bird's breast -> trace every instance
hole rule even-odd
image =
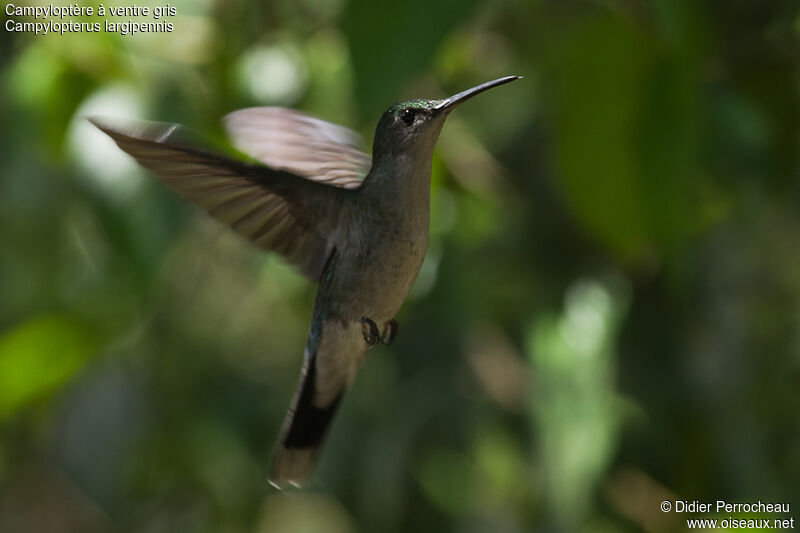
[[[342,304],[341,314],[358,320],[363,316],[367,316],[378,322],[394,318],[416,279],[425,256],[428,242],[428,209],[422,216],[411,216],[379,217],[365,214],[349,232],[349,236],[337,249],[338,256],[331,288],[339,296],[333,299]]]

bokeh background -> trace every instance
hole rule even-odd
[[[0,32],[0,532],[365,532],[685,531],[684,517],[658,510],[663,499],[789,502],[800,520],[800,7],[792,0],[439,1],[277,0],[267,2],[174,0],[173,33],[127,35],[92,33],[52,36]],[[368,141],[383,108],[403,98],[444,96],[508,73],[526,78],[472,99],[447,120],[433,164],[431,247],[418,281],[400,316],[401,332],[395,346],[374,349],[343,405],[310,488],[281,494],[266,483],[270,451],[299,373],[315,288],[277,258],[260,253],[183,202],[136,166],[82,118],[93,113],[181,122],[213,137],[225,112],[252,105],[285,105],[358,129]],[[744,518],[789,516],[732,514]]]

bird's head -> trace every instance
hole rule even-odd
[[[507,76],[474,87],[447,98],[438,100],[425,100],[419,99],[397,103],[388,108],[381,117],[376,129],[373,151],[373,159],[379,159],[386,156],[406,154],[425,157],[432,153],[436,141],[448,114],[460,104],[474,96],[489,89],[521,78],[521,76]]]

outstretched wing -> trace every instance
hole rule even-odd
[[[364,144],[357,133],[347,128],[321,120],[300,112],[280,107],[253,107],[232,112],[223,118],[223,123],[233,146],[269,167],[293,173],[311,180],[348,189],[357,188],[371,168],[371,157],[358,148]]]
[[[345,189],[285,170],[269,168],[256,163],[249,163],[205,149],[199,142],[192,141],[188,131],[180,125],[154,122],[139,122],[124,130],[110,125],[105,121],[92,117],[91,122],[108,135],[125,151],[189,201],[205,210],[214,218],[226,224],[261,248],[279,253],[313,280],[317,280],[333,246],[332,240],[344,201]]]

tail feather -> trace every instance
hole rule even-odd
[[[279,488],[289,484],[296,486],[302,485],[313,471],[318,455],[343,394],[338,394],[333,400],[323,407],[313,404],[316,393],[316,356],[312,355],[306,358],[295,395],[285,418],[273,457],[269,477],[270,483]]]

